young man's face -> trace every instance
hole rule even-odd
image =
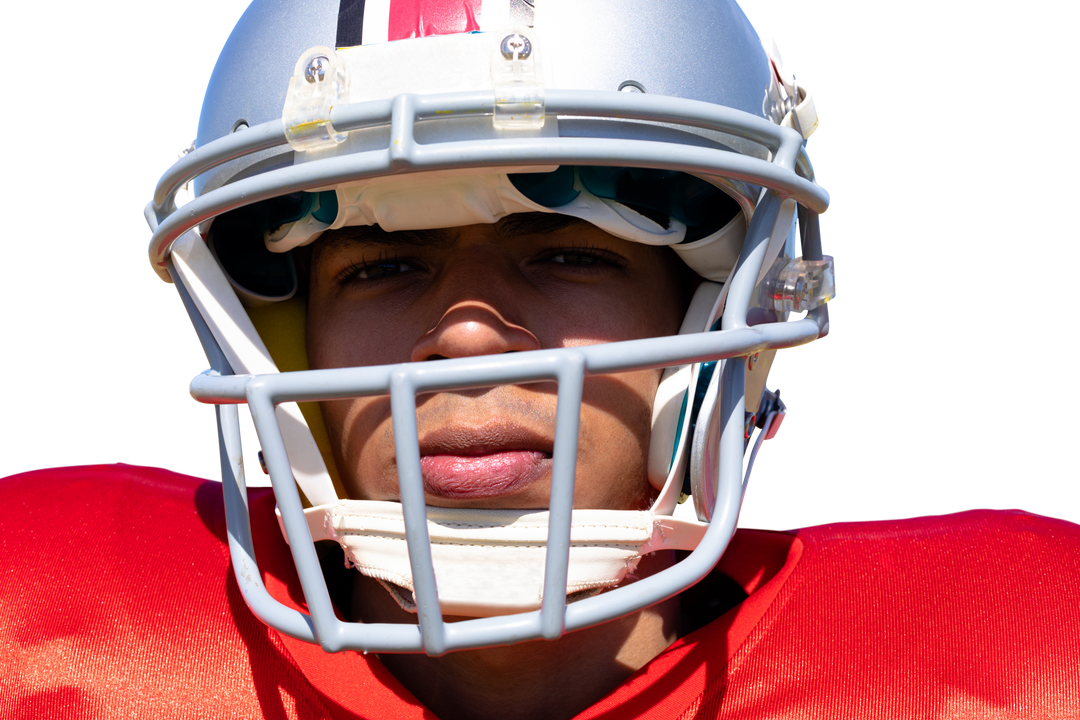
[[[386,233],[376,228],[349,228],[322,236],[312,253],[306,347],[313,368],[374,365],[565,347],[676,334],[693,287],[672,251],[621,240],[589,224],[557,215],[511,215],[498,223],[432,231]],[[554,382],[422,395],[417,400],[421,463],[428,505],[459,507],[547,508],[550,486],[556,395]],[[637,509],[646,506],[653,495],[646,474],[652,404],[661,371],[651,370],[586,378],[581,416],[575,502],[577,508]],[[399,495],[389,399],[381,396],[323,403],[323,412],[339,469],[351,498],[395,501]]]

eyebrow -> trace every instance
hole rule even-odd
[[[546,234],[562,230],[570,227],[588,223],[580,218],[558,213],[547,213],[534,212],[508,215],[495,224],[496,232],[504,239],[510,239],[526,235],[537,235]]]
[[[391,246],[414,245],[440,248],[452,244],[454,237],[452,230],[444,228],[421,230],[403,230],[388,232],[377,225],[367,226],[349,226],[324,233],[315,244],[314,253],[316,257],[321,254],[358,246]],[[581,224],[587,224],[584,220],[563,214],[534,212],[508,215],[493,225],[497,233],[504,241],[523,236],[548,234]]]
[[[376,224],[371,226],[351,226],[324,233],[315,244],[315,253],[318,254],[358,246],[374,245],[383,246],[415,245],[443,247],[452,243],[452,236],[446,229],[386,231]]]

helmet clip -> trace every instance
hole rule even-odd
[[[298,60],[289,84],[282,116],[287,141],[294,151],[300,152],[335,146],[345,141],[349,133],[336,130],[330,120],[331,109],[336,105],[349,102],[349,86],[345,61],[329,47],[317,46],[306,51]]]
[[[493,124],[496,129],[506,130],[543,128],[545,120],[545,106],[542,70],[535,31],[531,28],[520,26],[511,26],[496,34],[497,40],[491,51],[491,73],[494,95]]]

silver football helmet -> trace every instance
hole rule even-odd
[[[145,213],[153,231],[149,260],[162,278],[176,284],[213,367],[190,384],[195,399],[217,405],[230,548],[240,588],[254,614],[281,632],[337,650],[440,653],[547,638],[637,611],[683,591],[710,572],[732,538],[753,456],[783,419],[784,405],[764,384],[775,350],[812,341],[828,333],[827,302],[834,293],[832,259],[821,254],[817,217],[830,201],[815,181],[804,143],[818,123],[811,97],[789,77],[732,0],[469,0],[435,3],[427,14],[372,0],[256,0],[241,18],[222,52],[206,93],[195,148],[164,174]],[[377,224],[390,232],[489,223],[518,212],[560,213],[582,219],[621,239],[671,247],[702,279],[678,336],[389,366],[309,370],[304,355],[303,288],[292,253],[338,227]],[[551,502],[546,512],[426,508],[416,422],[416,394],[539,381],[558,382]],[[641,368],[665,368],[654,406],[647,475],[658,495],[648,511],[574,510],[572,506],[583,378]],[[326,443],[317,401],[373,395],[390,396],[401,503],[359,501],[346,497]],[[311,615],[278,604],[260,583],[250,535],[236,404],[248,403]],[[419,618],[416,625],[345,623],[335,617],[315,549],[315,540],[337,540],[350,562],[381,581]],[[640,555],[664,548],[693,551],[673,567],[634,582],[623,582]],[[174,196],[192,180],[197,198],[177,209]],[[446,624],[443,614],[475,618]]]

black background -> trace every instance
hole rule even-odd
[[[837,517],[869,517],[937,511],[974,504],[1019,504],[1056,514],[1079,515],[1064,473],[1044,459],[1067,421],[1058,420],[1054,394],[1042,389],[1051,364],[1042,348],[1025,354],[1010,339],[1017,328],[1015,301],[1005,302],[996,282],[969,259],[985,231],[948,201],[967,181],[950,138],[962,123],[938,101],[951,92],[942,79],[909,62],[913,47],[898,37],[865,34],[760,3],[746,3],[761,30],[778,35],[790,68],[818,92],[824,126],[810,146],[822,180],[836,195],[832,212],[824,219],[825,245],[845,268],[845,284],[834,309],[835,337],[781,358],[771,382],[781,385],[793,411],[781,438],[763,452],[743,519],[746,524],[781,526]],[[8,428],[0,473],[43,464],[112,459],[156,463],[216,476],[212,411],[188,403],[184,384],[204,362],[173,292],[152,279],[143,252],[147,237],[138,209],[177,146],[191,137],[205,74],[238,9],[204,3],[193,15],[161,14],[178,31],[134,39],[104,30],[66,44],[64,67],[78,78],[68,99],[47,99],[44,125],[25,127],[31,159],[8,164],[22,189],[9,214],[8,250],[2,263],[4,316],[4,406]],[[937,40],[928,29],[923,50]]]

